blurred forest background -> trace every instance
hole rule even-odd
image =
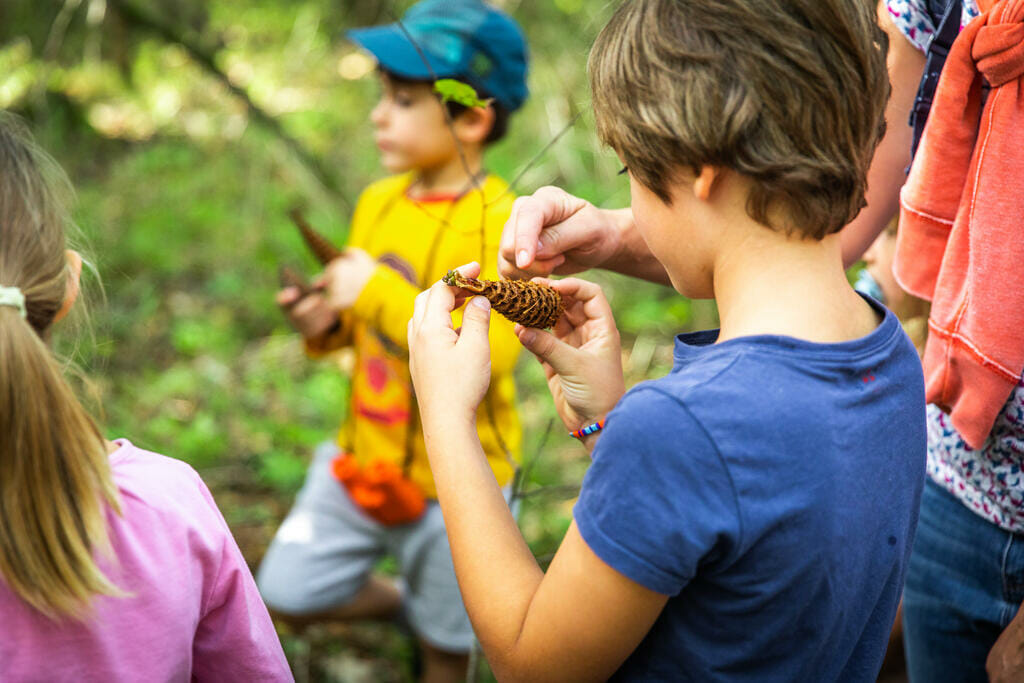
[[[378,92],[373,62],[341,37],[347,28],[394,21],[412,3],[404,0],[5,0],[0,5],[0,107],[25,117],[41,144],[62,162],[78,192],[76,242],[96,265],[88,324],[93,336],[57,340],[91,379],[107,435],[190,462],[209,485],[253,568],[302,483],[312,446],[333,435],[345,406],[346,379],[336,364],[308,360],[274,303],[278,266],[289,263],[312,275],[317,269],[286,216],[291,205],[304,205],[310,222],[341,243],[359,189],[382,175],[367,118]],[[588,48],[615,5],[587,0],[496,1],[522,24],[531,46],[530,101],[513,119],[510,136],[489,151],[487,166],[526,192],[554,183],[603,207],[627,205],[628,185],[612,152],[601,149],[594,135],[585,67]],[[587,463],[585,451],[565,435],[554,414],[540,367],[525,353],[518,369],[527,463],[520,525],[539,559],[548,559],[569,524],[572,503]],[[281,631],[297,680],[408,681],[414,664],[411,644],[388,625],[322,625],[300,633]],[[589,275],[607,286],[621,331],[628,384],[668,372],[672,333],[716,324],[713,304],[683,300],[667,289],[597,272]]]

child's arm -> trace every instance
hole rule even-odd
[[[491,365],[486,337],[490,312],[481,296],[466,307],[461,333],[454,332],[450,313],[460,302],[450,288],[437,284],[419,297],[409,327],[410,365],[420,404],[428,453],[449,538],[457,577],[473,626],[498,677],[519,680],[604,680],[612,674],[647,634],[666,603],[668,596],[652,591],[609,567],[590,550],[573,523],[546,574],[540,569],[520,533],[483,454],[474,422],[475,410],[487,390]],[[606,413],[621,395],[618,338],[607,305],[596,286],[577,281],[563,286],[569,301],[569,324],[557,329],[554,337],[538,332],[532,344],[560,369],[571,368],[563,378],[548,367],[552,383],[559,386],[558,406],[564,420],[589,422]],[[477,267],[461,270],[465,276],[475,276]]]
[[[992,683],[1008,683],[1012,681],[1020,681],[1024,676],[1024,604],[1018,610],[1017,614],[996,641],[986,660],[986,670]]]
[[[926,62],[925,55],[904,36],[896,26],[883,0],[878,6],[878,22],[888,35],[889,45],[887,61],[891,92],[885,111],[886,131],[874,154],[868,174],[866,198],[867,204],[854,219],[840,233],[842,243],[844,267],[848,267],[857,262],[875,239],[899,210],[899,193],[907,179],[906,169],[910,161],[910,153],[913,131],[908,122]]]

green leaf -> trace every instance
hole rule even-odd
[[[443,102],[447,102],[452,101],[467,107],[487,107],[490,101],[480,99],[475,89],[471,86],[465,83],[452,79],[439,79],[434,84],[434,89],[441,97]]]

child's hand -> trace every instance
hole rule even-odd
[[[293,327],[306,339],[315,339],[325,334],[338,323],[338,313],[327,305],[323,295],[316,292],[303,297],[297,287],[287,287],[277,292],[276,301]]]
[[[533,195],[516,198],[512,213],[503,230],[499,250],[499,270],[504,277],[527,277],[531,275],[566,274],[575,273],[604,264],[621,248],[619,234],[607,211],[596,209],[593,205],[558,188],[549,186],[539,189]]]
[[[322,276],[314,283],[324,288],[327,305],[335,311],[341,311],[352,308],[366,284],[372,276],[377,264],[367,252],[359,248],[349,247],[343,253],[328,264]]]
[[[467,297],[464,291],[438,282],[417,296],[413,316],[408,325],[411,375],[425,425],[441,415],[474,424],[476,411],[489,386],[491,370],[489,337],[490,303],[482,296],[473,297],[464,312],[462,327],[458,330],[453,329],[451,314]],[[476,277],[480,271],[479,264],[473,263],[458,269],[464,277]]]
[[[601,419],[609,412],[625,392],[619,336],[610,307],[599,285],[575,278],[556,280],[534,278],[535,282],[546,283],[560,292],[565,303],[565,312],[550,333],[517,325],[515,331],[521,343],[538,357],[544,368],[557,411],[568,429],[575,430]]]

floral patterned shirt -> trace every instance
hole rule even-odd
[[[922,51],[926,51],[934,34],[938,27],[934,21],[928,9],[927,0],[887,0],[886,4],[893,21],[902,34],[912,43]],[[969,22],[980,13],[976,0],[963,0],[963,7],[961,19],[961,28]]]
[[[980,450],[973,450],[966,444],[951,423],[949,416],[933,405],[928,406],[928,441],[927,472],[935,482],[949,491],[966,506],[980,516],[1007,531],[1024,532],[1024,398],[1024,379],[1014,390],[1002,412],[997,419],[987,441]]]

